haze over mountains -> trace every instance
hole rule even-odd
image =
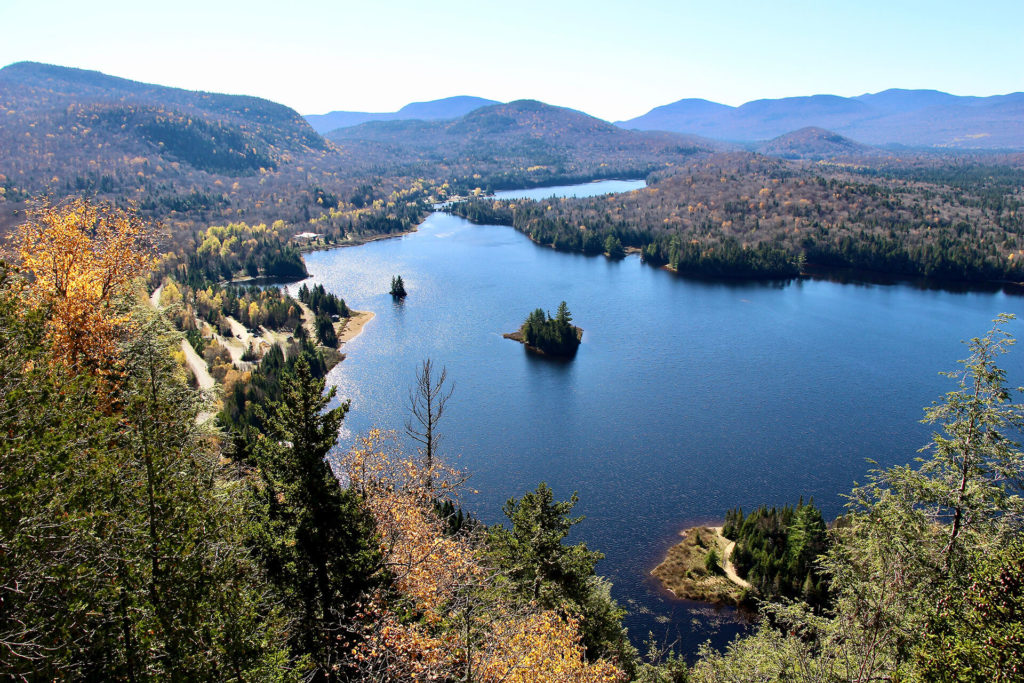
[[[495,100],[469,96],[455,96],[431,101],[408,104],[396,112],[381,113],[346,111],[335,111],[321,115],[306,115],[305,118],[317,132],[322,134],[340,128],[352,126],[371,121],[410,120],[438,120],[458,118],[480,107],[497,104]]]
[[[986,97],[958,96],[934,90],[891,89],[851,98],[827,95],[757,100],[735,107],[692,97],[656,108],[639,117],[614,123],[621,128],[672,132],[737,143],[763,142],[806,128],[824,129],[866,145],[976,149],[1024,149],[1024,92]],[[491,100],[465,96],[411,104],[394,113],[336,112],[305,117],[321,134],[371,121],[455,119],[482,107],[497,104]]]
[[[85,191],[136,198],[161,216],[169,212],[240,212],[262,220],[328,212],[334,197],[354,198],[369,178],[377,178],[373,198],[383,198],[420,178],[461,191],[538,185],[605,177],[642,177],[702,153],[745,150],[794,159],[854,158],[889,154],[867,145],[904,145],[955,150],[1024,149],[1024,93],[983,98],[955,96],[935,91],[892,90],[856,98],[825,96],[756,101],[735,108],[702,100],[684,100],[616,125],[578,111],[526,99],[504,104],[469,96],[414,103],[388,114],[335,112],[336,117],[303,117],[289,107],[260,98],[191,91],[132,81],[92,71],[22,61],[0,69],[0,183],[9,205],[37,194]],[[321,129],[357,115],[379,117],[319,134],[308,121],[312,118]]]
[[[698,99],[685,99],[656,108],[637,118],[615,123],[621,127],[642,130],[661,130],[699,135],[716,139],[745,142],[765,140],[807,127],[823,128],[860,142],[875,145],[901,145],[919,147],[948,147],[964,149],[1018,149],[1024,147],[1024,92],[986,97],[958,96],[934,90],[891,90],[850,98],[828,95],[757,100],[735,107]]]

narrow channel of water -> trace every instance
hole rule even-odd
[[[627,623],[636,642],[652,630],[659,639],[680,637],[687,653],[709,638],[720,645],[738,631],[730,610],[719,611],[667,597],[647,575],[684,526],[720,520],[728,508],[790,503],[811,495],[829,517],[842,511],[842,495],[869,471],[868,457],[884,465],[909,462],[929,439],[929,428],[919,423],[923,407],[954,387],[937,372],[954,369],[966,351],[960,340],[985,333],[998,312],[1019,312],[1021,299],[999,292],[953,292],[920,289],[907,284],[843,284],[821,280],[719,283],[684,279],[641,264],[635,255],[619,261],[542,249],[509,227],[475,226],[459,218],[435,212],[413,235],[306,255],[312,283],[322,283],[355,308],[377,313],[360,336],[344,347],[347,358],[328,377],[352,403],[342,442],[375,426],[401,430],[407,416],[407,397],[417,363],[428,357],[446,366],[456,390],[443,424],[445,454],[472,475],[468,508],[489,524],[502,521],[501,504],[546,480],[560,499],[579,492],[578,512],[587,517],[572,537],[607,555],[597,569],[614,582],[613,595],[632,611]],[[517,328],[528,312],[539,306],[552,311],[565,299],[585,334],[576,359],[553,363],[500,336]],[[1004,358],[1011,383],[1024,384],[1024,350]],[[387,291],[394,274],[402,274],[410,296],[402,303],[393,302]]]
[[[554,197],[587,197],[626,192],[646,187],[646,182],[642,180],[603,180],[589,183],[498,191],[492,195],[497,199],[524,199],[541,200]]]

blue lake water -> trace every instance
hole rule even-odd
[[[498,191],[492,195],[497,199],[525,199],[540,200],[555,197],[586,197],[612,193],[627,192],[645,187],[647,183],[643,180],[613,180],[594,181],[590,183]]]
[[[732,614],[666,596],[648,574],[686,525],[720,521],[728,508],[790,503],[811,495],[829,518],[841,512],[844,494],[869,471],[868,457],[886,465],[911,461],[929,438],[929,428],[919,423],[923,407],[954,387],[937,372],[954,369],[967,350],[959,341],[985,333],[998,312],[1019,312],[1022,298],[1000,292],[953,292],[915,288],[909,284],[842,284],[821,280],[722,283],[686,279],[643,265],[635,255],[620,261],[557,252],[536,245],[509,227],[475,225],[437,212],[412,235],[306,255],[311,283],[322,283],[354,308],[377,313],[361,335],[343,347],[347,357],[328,377],[352,403],[342,442],[375,426],[401,431],[406,419],[408,391],[420,360],[428,358],[445,365],[456,389],[442,424],[444,454],[472,475],[466,507],[488,524],[502,521],[501,504],[546,480],[560,499],[579,492],[578,512],[587,517],[572,536],[607,555],[597,569],[614,582],[613,595],[632,611],[627,623],[636,642],[652,631],[659,637],[679,638],[688,654],[709,637],[719,645],[739,631]],[[585,334],[576,359],[563,363],[537,357],[501,334],[516,330],[528,312],[539,306],[552,311],[565,299]],[[1003,358],[1011,383],[1024,384],[1024,349]],[[410,296],[398,304],[387,293],[392,275],[402,274]]]

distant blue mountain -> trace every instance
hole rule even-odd
[[[370,121],[411,120],[442,120],[458,118],[482,107],[498,104],[497,101],[471,96],[455,96],[431,101],[411,103],[394,112],[364,112],[336,111],[321,115],[306,115],[305,118],[318,133],[324,133],[341,128],[353,126]]]
[[[757,100],[735,107],[694,99],[685,99],[656,108],[642,116],[615,124],[629,129],[666,131],[699,135],[716,139],[740,142],[764,141],[807,127],[823,128],[866,144],[991,149],[1024,149],[1024,93],[984,97],[958,96],[934,90],[891,89],[850,98],[828,95]]]
[[[935,90],[924,90],[890,89],[877,93],[863,95],[853,98],[880,110],[908,112],[936,106],[946,106],[961,103],[969,103],[983,98],[967,96],[958,96]]]

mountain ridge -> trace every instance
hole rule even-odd
[[[460,95],[426,101],[409,103],[395,112],[378,112],[334,111],[324,114],[312,114],[303,116],[318,133],[323,134],[339,128],[349,127],[372,121],[409,120],[440,120],[457,118],[481,107],[501,104],[497,101],[468,95]]]
[[[629,131],[586,113],[533,100],[519,100],[480,108],[456,119],[428,121],[414,120],[372,121],[332,131],[325,137],[343,149],[352,148],[366,150],[372,154],[384,150],[395,157],[419,160],[445,170],[453,178],[474,177],[477,186],[497,189],[543,185],[548,182],[605,177],[643,177],[653,170],[677,163],[695,154],[719,150],[724,145],[697,137],[663,132]]]
[[[689,98],[656,107],[640,117],[614,122],[620,127],[638,130],[659,130],[700,135],[714,139],[741,142],[761,142],[808,127],[822,128],[869,145],[895,145],[965,149],[1024,149],[1024,93],[1019,92],[983,97],[954,95],[936,90],[892,89],[850,97],[824,94],[749,101],[737,107]]]

